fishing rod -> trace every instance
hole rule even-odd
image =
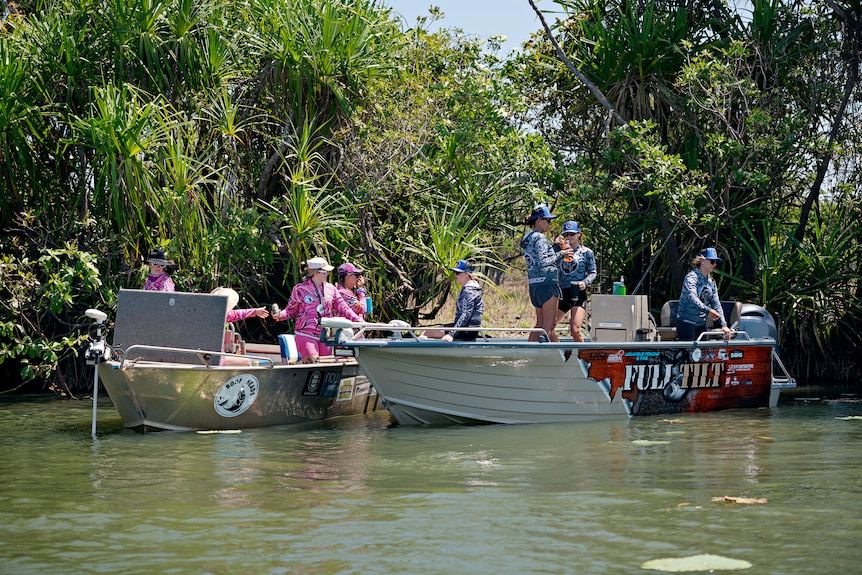
[[[653,257],[644,273],[632,292],[632,296],[637,293],[661,253],[671,238],[676,229],[679,225],[680,221],[677,221],[670,233],[666,237],[664,241]]]

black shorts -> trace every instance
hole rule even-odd
[[[476,341],[479,331],[457,331],[453,337],[453,341]],[[444,327],[449,328],[454,328],[454,322],[446,324]],[[478,326],[468,326],[466,327],[480,327]],[[447,330],[447,332],[451,330]]]
[[[561,288],[562,294],[558,306],[559,310],[565,313],[575,307],[585,308],[587,294],[586,290],[580,290],[577,285]]]
[[[474,341],[477,339],[478,333],[477,331],[458,331],[453,337],[453,341]]]
[[[544,304],[548,302],[553,297],[561,298],[561,294],[558,282],[547,282],[533,284],[529,284],[529,294],[532,305],[536,308],[542,308]]]

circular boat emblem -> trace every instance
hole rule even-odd
[[[217,413],[224,417],[234,417],[239,415],[246,411],[254,402],[258,394],[259,388],[259,382],[255,376],[248,374],[241,374],[227,381],[219,390],[214,399],[214,408]]]
[[[702,356],[702,350],[698,348],[696,348],[691,351],[690,357],[693,362],[698,362],[701,360]]]

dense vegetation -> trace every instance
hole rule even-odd
[[[535,201],[545,201],[589,230],[587,242],[599,255],[604,289],[621,274],[657,304],[676,296],[691,253],[712,244],[727,256],[720,280],[722,294],[765,305],[779,319],[785,359],[796,376],[858,381],[859,268],[858,83],[862,9],[857,3],[754,1],[752,13],[740,14],[716,1],[556,0],[565,17],[553,23],[552,37],[540,30],[520,51],[503,57],[497,40],[474,38],[455,30],[429,33],[426,20],[403,26],[384,5],[372,0],[34,0],[5,4],[0,36],[0,373],[5,382],[31,381],[63,393],[88,383],[80,357],[84,309],[97,306],[111,314],[119,288],[139,288],[143,280],[142,256],[160,246],[179,264],[173,279],[184,291],[207,291],[220,284],[237,288],[248,305],[285,301],[305,259],[313,255],[357,262],[373,272],[372,295],[383,316],[415,320],[440,308],[451,293],[445,270],[460,257],[480,261],[489,277],[510,264],[521,218]]]

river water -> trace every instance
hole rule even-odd
[[[40,397],[0,398],[0,574],[140,573],[215,574],[604,574],[657,573],[640,567],[650,559],[710,554],[751,562],[754,574],[845,574],[862,572],[862,420],[862,402],[784,399],[777,409],[554,425],[408,428],[393,426],[386,412],[311,425],[251,430],[230,434],[165,433],[145,435],[123,430],[109,399],[99,400],[98,440],[90,439],[92,403]],[[767,500],[749,504],[712,500],[727,496]]]

